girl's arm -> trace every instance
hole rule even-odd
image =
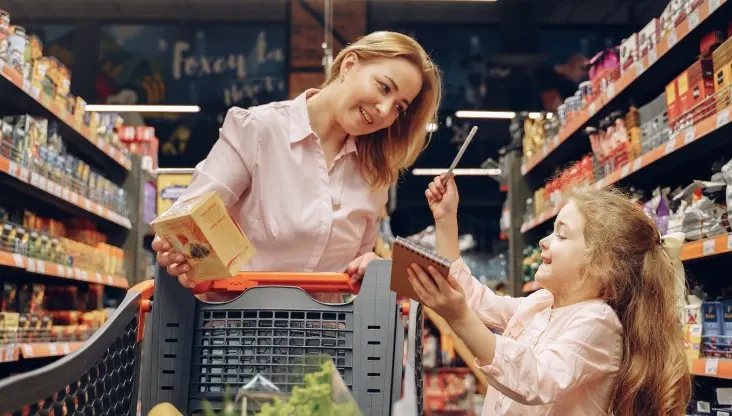
[[[435,226],[436,238],[436,253],[451,261],[450,274],[455,277],[465,293],[468,304],[471,310],[475,311],[477,318],[484,324],[494,329],[501,330],[505,329],[509,321],[519,307],[524,298],[517,298],[496,295],[493,291],[473,277],[469,268],[461,258],[458,246],[458,229],[456,216],[436,222]]]
[[[495,335],[485,328],[474,313],[467,313],[463,318],[449,322],[454,331],[476,356],[476,364],[487,376],[489,383],[499,391],[517,402],[528,405],[538,405],[552,403],[583,383],[609,376],[618,370],[622,353],[622,329],[609,306],[597,303],[586,307],[547,348],[536,350],[530,345],[507,337]]]
[[[251,112],[245,109],[233,107],[228,112],[221,128],[219,138],[206,158],[197,165],[191,183],[177,201],[183,201],[215,190],[223,200],[227,208],[231,208],[251,186],[253,171],[258,159],[260,144],[257,128],[258,124],[257,120]]]

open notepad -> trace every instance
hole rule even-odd
[[[447,278],[451,262],[445,258],[429,250],[401,237],[397,237],[394,243],[392,251],[391,290],[397,293],[398,295],[407,297],[414,300],[418,300],[416,293],[409,282],[407,270],[415,263],[420,265],[426,272],[428,266],[431,265]]]

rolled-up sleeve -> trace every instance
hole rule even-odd
[[[471,271],[462,258],[458,258],[450,267],[450,274],[455,277],[463,289],[468,303],[470,307],[478,316],[481,321],[487,326],[493,329],[500,330],[504,330],[519,307],[524,298],[517,298],[496,295],[491,289],[479,282],[476,278],[472,276]]]
[[[220,135],[207,157],[197,165],[190,184],[178,200],[181,201],[195,197],[214,190],[220,195],[227,207],[231,208],[251,186],[253,173],[256,166],[260,150],[260,140],[258,134],[258,121],[250,111],[233,106],[228,112],[222,126],[219,131]]]
[[[622,353],[622,328],[610,307],[602,304],[593,304],[583,309],[560,336],[545,348],[537,350],[525,343],[501,336],[497,336],[495,353],[493,362],[484,366],[476,359],[476,364],[487,376],[489,384],[505,395],[517,402],[527,405],[549,404],[572,392],[578,385],[612,375],[618,370]]]
[[[358,257],[374,250],[375,245],[378,235],[379,223],[381,219],[379,213],[382,207],[384,207],[388,199],[388,187],[382,190],[378,190],[376,195],[374,198],[376,201],[374,205],[375,209],[368,216],[364,233],[362,237],[361,244],[356,257]]]

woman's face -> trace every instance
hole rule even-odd
[[[369,134],[388,127],[393,124],[400,115],[406,111],[420,91],[423,83],[421,73],[417,66],[403,58],[379,59],[361,63],[353,53],[345,58],[340,70],[341,76],[334,82],[338,92],[337,96],[341,98],[337,108],[337,121],[349,135],[358,136]]]

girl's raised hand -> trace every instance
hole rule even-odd
[[[457,215],[457,211],[459,200],[459,196],[453,174],[448,178],[443,174],[434,178],[425,191],[425,195],[436,223],[446,218],[452,217]]]
[[[413,264],[408,270],[409,281],[419,298],[419,302],[433,310],[439,315],[449,322],[459,320],[465,317],[470,312],[463,289],[452,275],[444,276],[436,269],[432,266],[429,266],[427,271],[417,264]]]

